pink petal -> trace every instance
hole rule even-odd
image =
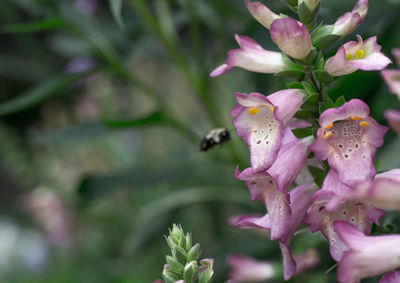
[[[252,15],[257,21],[268,29],[269,29],[273,21],[280,18],[280,16],[274,13],[267,7],[261,3],[257,1],[256,2],[252,2],[248,0],[246,0],[246,4],[247,8]]]
[[[398,134],[400,135],[400,111],[389,109],[390,110],[386,110],[384,114],[387,121],[392,130],[393,130]]]

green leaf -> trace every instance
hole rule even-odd
[[[12,114],[27,109],[36,105],[48,98],[61,92],[62,91],[74,82],[94,72],[92,70],[90,71],[74,74],[65,74],[48,80],[36,86],[32,89],[18,96],[0,104],[0,116]]]
[[[310,83],[306,81],[302,81],[301,83],[303,86],[303,87],[307,93],[308,95],[312,95],[316,93],[316,90],[314,86]]]
[[[292,131],[294,135],[298,138],[302,138],[307,137],[312,135],[312,128],[296,128],[298,129],[293,129]]]
[[[323,70],[317,70],[313,72],[319,81],[325,83],[323,84],[328,84],[332,82],[334,79],[333,77],[328,74],[328,73]]]
[[[377,225],[374,223],[373,222],[371,229],[371,235],[381,235],[394,234],[395,232],[395,228],[393,225],[389,225],[391,224],[385,226],[381,225]]]
[[[2,30],[5,33],[30,33],[44,31],[52,30],[60,28],[64,26],[64,25],[61,19],[56,18],[52,18],[52,19],[43,20],[43,21],[24,23],[19,23],[9,24],[3,25]]]
[[[123,0],[109,0],[110,8],[112,14],[119,27],[124,28],[124,25],[121,13],[122,8]]]
[[[336,99],[334,106],[336,108],[342,106],[346,101],[346,100],[344,96],[340,96],[340,97]]]
[[[322,94],[323,98],[323,102],[320,102],[319,107],[320,114],[321,114],[326,110],[330,108],[334,108],[335,106],[335,105],[332,99],[325,93]]]
[[[160,123],[164,121],[163,118],[162,114],[160,112],[156,111],[156,112],[152,113],[147,116],[138,119],[130,120],[103,120],[103,123],[107,126],[111,128],[122,128],[136,126],[143,126]]]
[[[292,82],[287,84],[287,88],[292,89],[304,89],[303,85],[301,84],[303,83],[297,82]]]
[[[292,78],[301,79],[303,76],[303,72],[300,70],[295,69],[291,69],[291,70],[282,71],[274,74],[274,76],[276,76],[288,78]]]
[[[311,175],[313,176],[314,180],[314,181],[318,187],[321,187],[325,178],[326,174],[325,170],[322,169],[314,166],[308,166],[308,169]]]

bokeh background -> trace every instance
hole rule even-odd
[[[224,282],[229,274],[225,262],[228,254],[241,252],[282,265],[278,243],[268,241],[266,233],[232,228],[227,223],[228,217],[240,213],[265,213],[261,203],[253,203],[244,183],[235,180],[234,170],[237,163],[243,170],[249,164],[247,147],[235,135],[228,112],[234,105],[234,92],[259,92],[267,94],[285,87],[287,80],[269,75],[251,73],[237,69],[215,79],[209,78],[210,71],[225,60],[227,49],[236,48],[234,34],[248,35],[259,41],[266,49],[277,50],[266,30],[251,17],[241,0],[1,0],[0,5],[0,212],[0,282],[145,283],[160,278],[168,248],[163,237],[173,223],[181,223],[185,230],[193,232],[194,241],[202,243],[203,257],[215,257],[215,282]],[[329,90],[331,97],[361,98],[369,104],[377,121],[386,125],[382,112],[388,108],[400,109],[398,99],[389,93],[378,72],[358,72],[335,82]],[[376,34],[387,55],[393,47],[400,47],[400,0],[370,0],[370,13],[357,32],[365,38]],[[330,257],[327,243],[320,234],[305,232],[294,238],[294,250],[299,253],[310,247],[318,247],[322,263],[316,268],[298,276],[290,282],[336,282],[334,270],[324,277],[324,272],[335,263]],[[380,171],[400,166],[400,139],[391,131],[378,154],[377,164]],[[231,129],[232,142],[204,153],[198,150],[202,136],[215,127]],[[333,23],[338,16],[352,9],[356,0],[322,0],[319,22]],[[276,12],[293,15],[279,0],[263,1]],[[398,214],[391,213],[384,217],[383,223],[400,223]],[[325,51],[326,55],[334,53],[339,44]],[[272,282],[284,282],[280,275]],[[355,40],[355,33],[345,39]],[[378,278],[364,281],[377,282]]]

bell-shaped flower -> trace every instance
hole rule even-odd
[[[294,189],[289,192],[289,197],[282,199],[284,194],[280,194],[281,198],[279,201],[275,195],[276,200],[271,200],[275,203],[275,207],[267,206],[268,213],[264,216],[259,218],[254,216],[249,216],[243,215],[230,218],[230,224],[242,228],[257,228],[266,229],[270,231],[271,240],[279,240],[283,259],[284,271],[284,278],[287,280],[300,271],[305,268],[310,268],[318,262],[318,258],[315,254],[310,254],[299,256],[293,256],[291,251],[290,242],[293,235],[297,230],[304,218],[308,207],[311,202],[311,198],[317,187],[313,184],[305,184]],[[282,231],[279,238],[275,238],[276,230]],[[289,205],[288,199],[290,199],[290,203]]]
[[[379,70],[383,70],[387,65],[391,63],[391,60],[381,53],[381,46],[377,44],[377,37],[372,37],[364,41],[362,39],[358,34],[357,36],[359,42],[351,41],[342,45],[334,56],[328,59],[325,66],[325,71],[332,76],[343,76],[354,72],[359,69],[367,71]]]
[[[373,181],[366,181],[358,184],[354,187],[332,197],[326,205],[326,209],[331,211],[337,209],[341,203],[348,201],[356,201],[371,205],[388,210],[400,210],[400,169],[394,169],[377,175]]]
[[[281,18],[282,17],[273,12],[267,7],[261,3],[257,1],[255,2],[249,1],[251,0],[247,0],[245,1],[247,8],[254,18],[261,24],[268,29],[270,29],[272,22],[276,20]]]
[[[266,97],[259,93],[244,94],[236,93],[236,97],[237,103],[230,113],[234,116],[233,123],[237,130],[238,136],[245,140],[249,148],[251,157],[251,165],[254,170],[257,171],[269,168],[275,160],[281,145],[281,140],[283,128],[290,120],[300,107],[302,103],[304,91],[295,89],[289,89],[276,92]]]
[[[400,135],[400,111],[391,109],[385,111],[384,115],[391,129],[395,131],[396,133]]]
[[[353,8],[352,12],[348,12],[341,16],[337,20],[333,26],[332,34],[337,36],[343,37],[349,34],[355,30],[363,21],[368,11],[368,0],[359,0]]]
[[[350,188],[341,183],[335,171],[331,170],[330,171],[325,178],[322,188],[312,196],[313,203],[309,208],[307,212],[307,216],[303,223],[308,225],[312,233],[320,231],[329,242],[331,255],[336,261],[340,260],[347,249],[347,247],[339,237],[336,232],[333,226],[333,222],[339,220],[343,220],[353,224],[361,231],[363,231],[366,235],[370,233],[371,226],[370,221],[378,224],[378,220],[384,215],[385,212],[372,206],[366,205],[358,201],[349,201],[341,203],[335,210],[329,210],[325,208],[330,199],[338,195],[343,194],[350,190]]]
[[[383,143],[383,138],[389,128],[380,125],[369,115],[370,111],[368,105],[358,99],[353,99],[338,108],[332,108],[327,110],[322,113],[319,119],[320,128],[319,128],[316,141],[309,147],[321,161],[327,159],[331,168],[336,171],[342,183],[352,187],[355,183],[373,179],[376,172],[373,162],[377,147],[380,147]]]
[[[266,280],[273,279],[276,275],[276,269],[274,265],[270,262],[266,261],[257,260],[251,257],[241,254],[231,254],[227,259],[227,264],[230,268],[229,277],[229,282],[235,283],[244,282],[265,282]]]
[[[336,221],[333,225],[341,240],[345,243],[348,248],[339,262],[338,271],[338,281],[342,283],[355,282],[361,279],[382,274],[400,267],[400,235],[368,236],[365,235],[350,223],[343,221]]]
[[[267,171],[256,171],[252,168],[248,168],[241,172],[237,169],[236,172],[236,177],[241,180],[245,180],[253,201],[263,201],[269,213],[269,220],[271,224],[271,240],[283,240],[288,231],[291,218],[291,210],[289,206],[289,198],[287,190],[294,180],[300,171],[304,163],[307,156],[307,146],[312,142],[312,138],[308,137],[301,140],[296,139],[282,146],[274,163]],[[237,223],[247,223],[247,218],[239,217],[233,225],[244,226]]]
[[[382,277],[379,283],[396,283],[400,282],[400,270],[398,270],[389,273]]]
[[[381,71],[381,75],[385,81],[389,88],[390,92],[394,94],[400,99],[400,70],[396,70],[389,69]]]
[[[235,38],[239,45],[240,49],[229,50],[225,64],[221,65],[211,72],[210,76],[213,77],[219,76],[235,67],[239,67],[249,71],[261,73],[269,73],[273,74],[288,70],[290,69],[285,63],[281,53],[263,49],[256,41],[248,37],[244,36],[235,35]]]
[[[270,32],[272,40],[275,42],[282,51],[284,53],[294,58],[299,59],[305,59],[310,53],[313,47],[311,41],[311,37],[306,26],[302,23],[295,20],[289,17],[285,17],[287,18],[278,19],[272,22]]]

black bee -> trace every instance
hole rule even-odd
[[[200,144],[200,151],[206,151],[212,148],[217,145],[220,145],[230,140],[230,136],[229,131],[224,128],[217,128],[212,130],[202,139],[202,140]]]

